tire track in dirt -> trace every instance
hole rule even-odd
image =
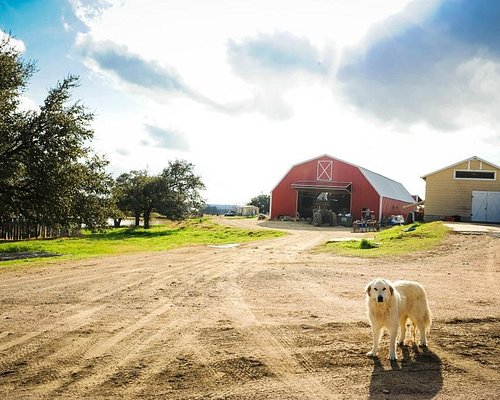
[[[238,399],[385,398],[377,385],[386,383],[385,377],[410,377],[420,369],[412,370],[412,361],[401,364],[402,370],[391,371],[391,365],[381,358],[383,370],[377,370],[364,355],[369,338],[369,328],[361,322],[344,323],[365,314],[362,289],[365,279],[359,275],[379,271],[388,275],[421,276],[435,307],[437,325],[465,310],[467,316],[497,316],[498,295],[481,280],[484,275],[496,281],[498,270],[488,256],[485,267],[476,258],[484,249],[461,259],[457,265],[455,252],[425,256],[423,267],[419,258],[369,262],[307,252],[310,248],[328,236],[329,232],[320,232],[316,238],[309,232],[303,241],[300,234],[265,242],[256,242],[225,250],[197,248],[165,252],[147,258],[142,255],[117,258],[108,272],[105,264],[111,259],[99,260],[96,268],[70,263],[63,279],[55,269],[53,281],[44,274],[29,273],[30,277],[18,286],[16,273],[1,274],[9,291],[0,295],[0,304],[7,307],[9,319],[1,320],[0,345],[43,328],[44,333],[0,352],[4,367],[0,368],[0,397],[12,399],[104,398],[166,398],[174,400],[200,398]],[[491,318],[478,321],[472,335],[466,322],[457,335],[451,323],[435,331],[431,340],[431,352],[438,337],[446,346],[436,350],[443,363],[441,385],[419,396],[418,388],[409,381],[403,384],[421,399],[428,399],[431,392],[443,398],[471,398],[493,393],[498,384],[493,355],[482,361],[478,355],[488,351],[488,346],[465,347],[487,333],[479,329],[496,328]],[[452,288],[466,281],[471,285],[481,282],[483,299],[473,293],[472,301],[463,304],[452,298]],[[87,323],[75,329],[76,325],[64,327],[65,319],[91,308],[104,306],[87,317]],[[449,281],[446,288],[435,279],[437,273],[441,280],[469,271],[468,278]],[[84,271],[86,280],[92,278],[92,268],[99,279],[77,283]],[[39,290],[45,286],[52,287],[47,294]],[[344,318],[337,317],[347,311],[352,313]],[[35,310],[27,314],[27,303]],[[416,366],[426,368],[425,359]],[[42,323],[37,327],[37,315]]]
[[[291,344],[285,339],[276,337],[262,322],[262,318],[256,315],[257,311],[252,309],[245,299],[241,288],[238,284],[238,273],[235,269],[230,276],[229,286],[227,290],[226,309],[231,320],[241,329],[245,329],[246,339],[252,343],[252,347],[259,350],[258,358],[263,360],[265,365],[269,367],[271,372],[287,386],[289,393],[294,393],[312,399],[328,399],[333,398],[330,389],[324,386],[320,380],[313,376],[304,376],[304,366],[300,366],[293,354]],[[301,250],[303,246],[298,246]]]
[[[46,317],[38,322],[36,331],[32,331],[22,336],[0,345],[0,351],[6,350],[14,346],[17,346],[44,334],[50,331],[60,331],[57,327],[64,327],[70,330],[75,330],[81,328],[91,321],[87,316],[90,312],[93,314],[105,308],[105,305],[89,308],[93,304],[101,303],[104,299],[109,298],[118,293],[131,290],[134,288],[138,288],[144,284],[145,280],[153,280],[165,275],[169,276],[184,267],[180,266],[171,271],[160,271],[153,275],[146,278],[141,276],[133,276],[120,282],[118,281],[115,289],[104,292],[100,295],[93,295],[91,301],[86,310],[80,311],[81,304],[72,305],[59,312]],[[95,280],[97,284],[104,279],[101,277]],[[54,330],[54,320],[59,321]],[[104,280],[111,279],[107,275]],[[64,287],[63,283],[60,287]],[[84,280],[83,284],[87,283]]]
[[[6,291],[12,288],[21,287],[28,288],[35,283],[41,286],[38,292],[73,285],[77,285],[86,281],[99,280],[103,279],[103,276],[114,276],[127,275],[135,273],[144,273],[150,270],[152,265],[159,262],[165,264],[168,260],[169,254],[175,254],[175,250],[169,252],[163,251],[152,253],[141,253],[133,255],[118,257],[110,256],[98,258],[99,262],[91,263],[85,262],[76,262],[76,265],[69,261],[62,263],[68,267],[57,270],[53,267],[46,267],[32,271],[26,272],[26,277],[19,277],[14,280],[9,280],[8,283],[0,283],[0,288]],[[186,253],[186,262],[190,262],[189,253]],[[43,285],[47,282],[52,282],[53,286]],[[30,291],[36,291],[36,288],[30,288]]]
[[[440,320],[433,321],[434,335],[434,341],[431,336],[431,344],[435,348],[443,361],[447,364],[465,371],[479,381],[494,382],[500,382],[500,363],[499,359],[500,349],[500,318],[490,317],[484,318],[458,318],[444,321]]]
[[[160,316],[169,310],[173,305],[172,303],[168,302],[157,307],[135,322],[129,325],[105,341],[102,341],[96,346],[85,354],[85,359],[99,358],[108,352],[120,342],[140,329],[144,327],[154,319]]]
[[[482,365],[475,361],[471,361],[458,355],[453,354],[448,350],[434,343],[433,348],[437,349],[436,353],[441,359],[443,361],[450,365],[452,365],[456,368],[461,368],[480,382],[485,382],[499,384],[500,380],[500,374],[492,369]]]
[[[34,283],[41,284],[48,282],[54,282],[54,280],[60,280],[63,282],[70,282],[82,278],[84,279],[90,276],[98,276],[97,272],[112,273],[120,273],[124,266],[130,261],[137,262],[137,253],[134,257],[130,256],[117,257],[109,256],[95,258],[96,262],[82,261],[65,261],[61,263],[61,267],[50,266],[46,267],[38,267],[34,269],[23,269],[15,273],[16,279],[0,282],[0,289],[7,290],[10,288],[19,286],[28,287]],[[138,254],[146,259],[152,257],[150,253],[143,254]],[[142,269],[148,268],[144,266]]]
[[[152,384],[159,384],[164,390],[163,394],[169,398],[184,398],[182,394],[178,397],[175,392],[180,388],[190,383],[197,387],[205,385],[209,391],[220,379],[227,379],[226,375],[238,372],[236,365],[226,364],[232,359],[214,362],[214,357],[219,358],[208,350],[201,340],[203,336],[202,332],[206,323],[212,324],[213,320],[203,321],[204,316],[200,315],[198,320],[188,319],[178,315],[176,326],[168,327],[170,344],[168,349],[162,348],[162,357],[150,361],[147,368],[132,387],[126,388],[123,393],[132,398],[146,396]],[[208,292],[208,296],[199,312],[213,316],[215,305],[216,310],[221,308],[220,301],[227,296],[226,290],[221,294],[211,292],[209,288],[216,290],[213,281],[220,282],[226,282],[236,266],[232,259],[236,256],[240,264],[245,264],[246,260],[242,259],[241,248],[224,251],[217,257],[208,256],[205,262],[216,266],[215,273],[209,275],[203,287],[198,287],[203,292]],[[222,390],[218,389],[219,394],[226,396],[233,396],[240,392],[240,386],[230,385]],[[189,371],[184,370],[189,366]],[[173,371],[177,369],[177,374]]]
[[[48,347],[50,342],[59,342],[69,333],[75,332],[75,330],[80,329],[91,321],[89,317],[102,309],[106,305],[101,305],[88,310],[78,311],[79,305],[72,307],[68,310],[63,311],[54,316],[45,318],[45,326],[12,341],[3,344],[3,350],[17,346],[19,347],[18,351],[9,353],[10,365],[15,364],[17,360],[26,358],[37,359],[38,349]],[[141,282],[128,285],[124,288],[119,287],[114,290],[94,299],[99,304],[104,298],[109,297],[133,286],[138,287],[137,294],[143,291],[141,284],[144,277],[138,277]],[[62,349],[49,358],[41,357],[46,362],[36,363],[35,369],[44,367],[54,368],[54,364],[50,364],[51,359],[60,360],[60,355],[67,355],[66,349]],[[157,278],[165,274],[167,280],[171,280],[177,271],[183,268],[182,265],[177,268],[169,271],[165,271],[154,274],[150,279]],[[101,334],[94,335],[92,342],[86,344],[86,347],[92,344],[100,343],[103,339]],[[127,336],[120,332],[115,337],[115,341],[118,342]],[[61,321],[54,327],[53,323],[54,317]],[[71,315],[63,318],[63,314],[69,314]],[[129,334],[133,332],[131,330],[125,332]],[[140,328],[140,326],[135,326],[135,328]],[[58,331],[62,334],[57,335]],[[19,346],[23,344],[27,344],[24,346]],[[204,263],[200,261],[199,264]],[[145,323],[149,321],[144,320]]]
[[[82,274],[72,279],[64,279],[62,282],[53,284],[49,286],[41,285],[37,287],[30,288],[30,293],[33,294],[45,293],[49,291],[53,291],[59,289],[66,289],[71,290],[71,286],[79,286],[87,284],[87,285],[93,282],[97,282],[103,278],[96,275],[94,271],[93,273],[89,274]],[[121,277],[119,276],[124,276],[124,272],[121,269],[116,271],[106,271],[106,276],[111,279],[115,279]],[[129,274],[145,272],[147,271],[144,267],[143,269],[132,271],[127,271],[127,275]],[[62,277],[58,277],[58,281],[64,278]],[[52,278],[51,282],[55,282]]]
[[[166,364],[166,360],[171,360],[184,359],[186,353],[190,357],[196,359],[196,363],[202,366],[204,376],[203,379],[214,380],[221,376],[221,372],[213,365],[213,354],[206,351],[199,341],[198,334],[199,328],[198,323],[195,319],[190,321],[187,318],[177,317],[176,322],[177,326],[165,326],[163,330],[157,333],[148,340],[155,346],[156,336],[165,337],[164,332],[165,329],[169,331],[168,339],[172,341],[169,349],[161,348],[162,357],[148,362],[147,368],[144,369],[138,379],[134,383],[134,387],[126,389],[126,394],[134,397],[146,390],[147,387],[165,373]],[[209,291],[208,288],[213,285],[213,280],[227,280],[226,275],[231,272],[234,267],[231,260],[235,254],[241,264],[246,262],[241,259],[241,253],[240,249],[234,249],[205,257],[205,262],[215,267],[209,275],[203,270],[204,286],[198,288],[201,292]],[[211,304],[204,304],[203,308],[199,311],[203,312],[204,308],[208,308]],[[233,393],[233,389],[227,389],[226,394]],[[217,295],[209,295],[208,302],[210,302],[210,298]],[[217,303],[220,299],[215,297],[214,302]],[[223,297],[228,295],[224,292]],[[180,332],[185,332],[181,336]],[[192,332],[187,335],[186,332]],[[223,269],[220,265],[224,265]]]
[[[161,357],[148,358],[146,367],[134,383],[134,385],[124,388],[123,394],[131,398],[147,396],[148,387],[163,379],[169,364],[174,361],[181,363],[188,357],[195,358],[197,363],[203,365],[204,373],[214,377],[217,373],[211,366],[210,355],[205,351],[197,339],[197,331],[204,316],[200,315],[200,319],[185,316],[185,312],[199,312],[203,313],[207,305],[199,310],[194,310],[177,307],[174,311],[176,313],[172,320],[165,324],[154,334],[148,338],[142,347],[146,349],[148,354],[161,354]],[[185,282],[176,297],[188,292],[195,281],[201,277],[204,282],[198,282],[197,290],[212,287],[221,277],[221,264],[226,264],[227,254],[223,253],[207,254],[202,264],[207,264],[211,266],[200,271],[200,274],[189,281]],[[143,351],[138,351],[137,356],[142,355]],[[123,363],[129,363],[131,360],[125,359]],[[163,343],[168,342],[168,347]],[[164,382],[160,386],[165,387]],[[168,384],[166,389],[171,388]],[[129,358],[134,359],[135,355]],[[210,297],[206,301],[210,302]]]
[[[56,322],[54,327],[54,322],[50,327],[46,327],[36,331],[30,332],[22,336],[2,344],[0,344],[0,353],[10,349],[15,346],[18,346],[41,335],[51,332],[56,332],[69,329],[70,330],[76,330],[88,324],[94,314],[103,309],[105,305],[101,305],[73,313],[62,321]]]
[[[220,374],[213,366],[213,354],[207,352],[198,339],[197,326],[191,322],[180,323],[176,322],[158,332],[145,343],[149,354],[162,354],[158,357],[148,359],[147,366],[133,385],[124,388],[122,395],[128,398],[146,397],[151,385],[160,385],[163,389],[170,390],[177,384],[183,385],[190,384],[201,385],[205,382],[209,384],[215,381]],[[159,342],[159,338],[169,338],[168,348]],[[130,363],[130,359],[123,361]],[[183,372],[183,368],[190,368]]]
[[[99,305],[75,313],[63,320],[59,321],[49,329],[29,333],[2,345],[0,351],[2,358],[0,365],[0,371],[9,371],[11,375],[22,374],[23,380],[14,384],[5,384],[5,390],[10,386],[12,390],[19,385],[36,383],[39,388],[57,378],[59,370],[68,364],[67,360],[80,349],[80,344],[75,346],[73,334],[89,324],[96,314],[103,309],[105,305]]]
[[[359,301],[363,299],[363,294],[360,294],[359,298],[355,299],[347,299],[339,293],[342,288],[333,288],[315,280],[311,277],[302,275],[290,280],[288,286],[300,295],[307,304],[309,311],[317,317],[327,310],[330,318],[336,321],[349,322],[357,321],[365,317],[366,312],[363,309],[360,313]],[[332,315],[333,309],[336,312]]]
[[[162,317],[172,311],[174,305],[170,300],[178,298],[191,289],[200,278],[209,279],[218,275],[211,264],[207,266],[206,260],[199,261],[192,263],[186,269],[182,266],[178,268],[177,273],[182,270],[183,276],[170,273],[163,276],[161,281],[155,279],[154,286],[166,286],[175,277],[180,285],[170,292],[164,303],[158,306],[139,319],[124,323],[125,327],[119,330],[110,337],[103,338],[95,344],[95,347],[82,356],[87,361],[105,359],[105,362],[100,364],[98,377],[89,374],[73,381],[53,390],[52,394],[60,394],[61,390],[73,392],[92,394],[94,390],[109,381],[121,371],[131,370],[137,365],[141,364],[142,354],[161,343],[160,339],[165,340],[167,330],[172,330],[173,324],[178,324],[177,320],[161,325],[151,323],[155,320]],[[140,376],[151,374],[149,365],[140,370]],[[154,324],[156,331],[147,327]]]

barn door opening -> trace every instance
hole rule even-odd
[[[349,214],[351,211],[351,197],[350,193],[343,191],[306,190],[299,190],[298,195],[298,213],[301,218],[312,218],[314,210],[321,209],[327,209],[331,210],[337,214]]]

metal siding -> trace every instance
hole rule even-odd
[[[316,180],[316,167],[317,159],[292,167],[288,173],[274,189],[271,194],[272,200],[271,218],[276,218],[281,215],[294,217],[296,214],[297,195],[296,190],[290,186],[294,182],[304,180]]]
[[[361,172],[358,167],[327,156],[322,156],[294,166],[274,189],[271,194],[272,200],[271,218],[276,218],[281,215],[295,216],[297,208],[297,190],[291,187],[291,184],[298,181],[317,180],[317,169],[318,161],[333,161],[333,180],[343,182],[352,182],[351,205],[351,211],[355,219],[360,219],[362,208],[368,208],[375,212],[377,219],[379,219],[379,196]]]
[[[402,208],[406,205],[411,204],[400,200],[391,199],[387,198],[382,198],[382,216],[389,217],[392,215],[402,215],[406,218],[409,212],[414,211],[416,207]]]
[[[372,186],[361,172],[358,167],[338,161],[334,163],[334,179],[340,181],[347,181],[352,182],[351,197],[351,213],[355,219],[360,219],[362,209],[365,208],[372,210],[377,216],[379,208],[379,196]]]

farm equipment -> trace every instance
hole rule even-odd
[[[368,209],[363,209],[361,213],[362,218],[361,220],[357,220],[353,222],[353,232],[359,232],[380,231],[380,224],[376,219],[374,213]]]
[[[313,204],[313,217],[311,221],[313,225],[318,227],[324,224],[328,224],[331,226],[337,226],[337,215],[329,208],[330,206],[329,201],[325,200],[317,199]]]
[[[314,211],[312,221],[313,225],[317,226],[317,227],[327,223],[331,226],[336,226],[337,224],[337,218],[336,214],[332,211],[328,209],[319,209]]]

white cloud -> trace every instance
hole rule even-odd
[[[328,72],[329,65],[323,63],[323,58],[319,51],[305,37],[297,37],[287,32],[276,32],[272,34],[259,34],[255,37],[246,38],[239,42],[230,39],[227,45],[227,49],[229,62],[236,74],[246,77],[272,75],[274,79],[280,75],[289,75],[302,72],[317,75],[322,75]]]
[[[457,130],[480,123],[499,124],[500,116],[497,111],[500,100],[499,84],[500,48],[498,40],[500,33],[500,4],[486,0],[457,0],[451,1],[415,2],[400,14],[374,29],[367,37],[365,42],[346,55],[340,68],[339,76],[346,98],[362,110],[383,121],[392,121],[408,126],[422,122],[441,130]],[[423,3],[426,7],[415,12]]]
[[[292,164],[326,153],[383,174],[404,183],[410,192],[423,195],[422,174],[474,155],[500,163],[491,143],[498,143],[498,135],[490,125],[497,121],[499,66],[490,51],[469,53],[456,33],[438,36],[416,24],[428,16],[428,9],[400,14],[408,0],[290,1],[172,0],[167,1],[139,0],[93,1],[72,0],[76,14],[88,29],[78,36],[76,47],[93,73],[106,78],[105,82],[134,99],[132,106],[97,115],[96,124],[96,146],[111,156],[115,172],[146,168],[157,173],[172,159],[185,158],[194,163],[207,185],[206,196],[210,202],[245,202],[261,192],[268,193]],[[365,36],[374,23],[380,23],[377,32]],[[434,0],[426,5],[435,6],[440,1]],[[351,52],[344,51],[347,44],[351,46]]]
[[[19,108],[23,111],[34,111],[38,110],[38,106],[36,104],[33,100],[26,96],[22,95],[21,97],[20,95],[20,101]]]
[[[11,47],[20,53],[24,53],[26,51],[26,47],[23,41],[15,37],[13,37],[9,34],[5,32],[0,29],[0,42],[4,41],[5,40],[9,40],[9,43]]]
[[[79,35],[77,41],[77,48],[85,58],[89,66],[102,74],[106,74],[126,84],[152,91],[171,92],[188,92],[178,73],[173,69],[161,65],[157,62],[153,60],[147,60],[143,58],[138,54],[129,52],[126,46],[109,41],[94,42],[88,35]]]
[[[105,11],[112,7],[113,5],[118,6],[119,2],[111,0],[69,0],[69,1],[73,8],[75,13],[75,16],[81,20],[85,24],[89,27],[99,22]]]
[[[145,130],[149,133],[151,138],[153,139],[157,146],[162,147],[166,149],[171,149],[183,151],[189,151],[189,144],[186,139],[184,134],[180,132],[170,128],[170,129],[163,128],[147,123],[145,125]]]

